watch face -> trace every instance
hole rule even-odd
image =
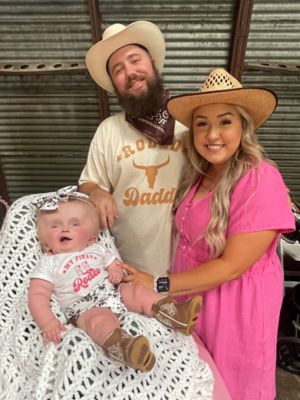
[[[157,292],[168,292],[169,290],[169,278],[167,277],[159,277],[157,280]]]

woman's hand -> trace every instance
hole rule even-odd
[[[153,289],[154,278],[153,275],[147,273],[139,270],[138,268],[131,266],[127,264],[123,264],[123,269],[127,271],[129,275],[124,275],[123,280],[123,282],[131,283],[136,284],[141,284],[152,289]]]

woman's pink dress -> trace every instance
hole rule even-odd
[[[275,400],[275,382],[276,348],[278,324],[283,295],[283,272],[277,252],[278,240],[281,232],[295,230],[294,217],[289,205],[287,189],[278,170],[263,160],[258,169],[249,171],[238,183],[232,193],[227,237],[241,233],[268,230],[277,230],[278,236],[262,257],[238,279],[223,284],[219,287],[200,293],[203,297],[203,306],[195,330],[208,349],[231,395],[234,400]],[[208,260],[209,254],[206,242],[202,236],[210,218],[210,206],[213,192],[198,200],[192,200],[197,187],[195,184],[180,206],[176,215],[176,226],[180,233],[180,237],[173,267],[174,272],[186,271],[200,265]]]

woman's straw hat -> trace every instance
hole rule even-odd
[[[131,44],[135,44],[140,45],[146,48],[153,59],[154,59],[157,70],[161,73],[165,58],[165,41],[162,33],[156,25],[148,21],[136,21],[127,26],[117,23],[110,26],[103,32],[103,39],[92,46],[88,51],[86,57],[86,65],[89,72],[98,85],[110,92],[114,92],[114,90],[110,77],[107,72],[106,66],[109,58],[115,51],[124,46]]]
[[[222,68],[219,68],[212,71],[198,92],[173,97],[168,101],[167,106],[169,113],[177,120],[189,128],[192,126],[192,119],[193,111],[200,106],[211,104],[228,104],[237,105],[243,107],[248,113],[252,117],[255,129],[262,125],[273,113],[277,105],[277,97],[272,91],[261,88],[244,88],[239,81]]]

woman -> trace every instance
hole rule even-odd
[[[184,294],[183,299],[193,292],[203,295],[203,306],[195,330],[209,350],[234,400],[270,400],[275,398],[275,376],[277,329],[283,293],[283,273],[277,253],[277,244],[281,233],[294,230],[294,218],[289,205],[288,193],[281,176],[274,163],[267,159],[262,148],[257,142],[254,131],[270,117],[276,108],[277,102],[275,94],[265,89],[257,88],[245,88],[224,69],[215,69],[209,76],[199,92],[175,97],[168,101],[168,111],[179,121],[191,129],[186,150],[189,161],[177,198],[176,225],[180,236],[172,271],[167,277],[154,277],[129,266],[127,281],[158,287],[173,294]]]

